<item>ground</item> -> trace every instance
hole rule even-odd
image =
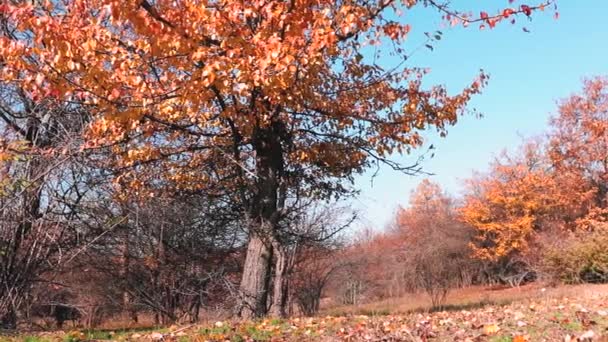
[[[357,307],[327,308],[322,316],[311,318],[295,318],[287,320],[264,320],[252,322],[239,322],[221,321],[200,325],[174,326],[162,329],[136,330],[112,330],[52,332],[3,338],[9,341],[64,341],[107,340],[130,341],[138,340],[189,341],[490,341],[494,342],[553,341],[608,341],[608,285],[587,285],[545,289],[539,286],[529,286],[513,289],[471,288],[453,292],[444,310],[430,310],[423,305],[424,296],[410,296],[396,300],[379,302]]]

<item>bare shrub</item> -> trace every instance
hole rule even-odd
[[[160,198],[148,203],[111,203],[119,217],[117,228],[97,241],[87,252],[87,257],[81,260],[82,265],[88,265],[109,279],[119,279],[115,287],[114,299],[133,320],[137,321],[138,312],[152,312],[156,322],[165,324],[181,321],[196,322],[205,310],[215,308],[219,305],[230,305],[231,291],[240,269],[240,248],[243,243],[242,232],[217,204],[209,201],[203,196],[194,196]],[[109,219],[113,213],[103,213]]]
[[[9,84],[1,84],[0,89],[0,152],[5,154],[0,165],[0,327],[12,329],[16,327],[22,308],[30,298],[29,294],[34,284],[44,281],[48,275],[60,267],[64,257],[68,256],[74,247],[80,243],[77,237],[77,214],[74,208],[86,192],[80,181],[87,176],[81,163],[72,152],[80,146],[79,134],[86,123],[86,113],[77,105],[46,99],[35,101],[24,91]]]

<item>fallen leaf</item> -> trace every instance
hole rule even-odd
[[[492,335],[498,332],[501,329],[495,324],[492,324],[484,326],[484,333],[487,335]]]

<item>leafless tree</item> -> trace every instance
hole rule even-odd
[[[0,150],[5,156],[0,166],[0,250],[0,325],[6,328],[15,328],[19,310],[33,285],[43,280],[43,276],[60,265],[61,261],[78,242],[76,227],[73,223],[78,215],[75,207],[85,194],[81,181],[85,175],[78,159],[73,152],[78,150],[80,133],[86,123],[86,112],[78,105],[46,99],[35,101],[24,90],[5,84],[0,87]]]

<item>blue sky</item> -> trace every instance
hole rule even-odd
[[[552,11],[535,13],[531,22],[521,17],[515,26],[505,22],[492,29],[480,30],[476,27],[440,28],[440,16],[428,9],[420,8],[406,14],[405,20],[412,24],[410,48],[418,45],[424,32],[440,29],[444,32],[444,38],[434,46],[434,51],[420,50],[409,59],[409,66],[428,67],[432,70],[428,84],[444,84],[454,92],[471,82],[481,68],[491,75],[489,86],[471,102],[471,106],[483,113],[484,117],[480,119],[466,115],[450,130],[446,139],[431,135],[427,141],[436,147],[435,157],[424,162],[424,169],[435,174],[431,179],[441,185],[449,192],[457,195],[462,188],[462,181],[471,175],[474,170],[485,171],[491,160],[503,150],[514,150],[525,137],[542,134],[547,127],[547,121],[556,108],[556,101],[579,90],[583,78],[608,73],[608,26],[606,19],[608,0],[589,0],[585,1],[561,0],[558,4],[560,19],[554,20]],[[356,185],[363,192],[353,203],[353,207],[360,212],[362,219],[360,225],[381,229],[389,222],[396,208],[407,203],[410,192],[422,180],[422,176],[415,177],[404,175],[383,167],[373,181],[369,172],[357,178]],[[507,0],[480,1],[453,1],[454,7],[478,12],[491,4],[509,6]],[[414,156],[395,158],[405,162],[416,160]],[[525,3],[532,5],[536,0],[515,1],[514,5]],[[390,57],[381,62],[391,66]],[[531,33],[521,30],[525,26]]]

